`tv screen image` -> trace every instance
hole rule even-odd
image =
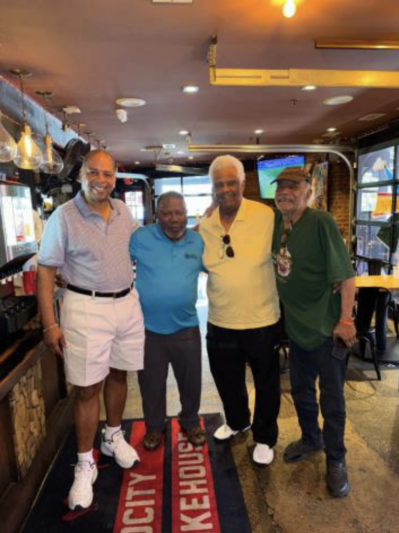
[[[291,167],[296,167],[303,168],[305,165],[305,160],[304,156],[286,156],[288,157],[259,161],[257,162],[258,180],[259,180],[260,196],[263,199],[274,199],[275,194],[276,184],[270,184],[284,169]]]

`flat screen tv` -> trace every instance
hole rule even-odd
[[[305,165],[305,157],[300,155],[298,156],[288,156],[280,158],[267,160],[262,160],[257,162],[258,180],[259,180],[260,196],[263,199],[274,199],[275,194],[276,184],[270,184],[286,167],[298,167],[303,168]]]

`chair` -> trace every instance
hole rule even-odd
[[[399,291],[394,290],[396,291],[392,291],[392,295],[391,299],[389,303],[388,314],[391,318],[393,321],[397,340],[399,337]]]
[[[381,382],[381,375],[379,365],[379,361],[375,345],[373,338],[365,335],[358,336],[359,347],[360,351],[362,360],[366,361],[370,361],[370,360],[365,357],[366,350],[366,346],[369,346],[371,356],[371,360],[373,363],[377,375],[377,379]],[[346,367],[348,367],[349,359],[351,355],[356,355],[352,348],[348,352],[346,360]]]
[[[379,365],[379,358],[373,332],[370,331],[370,326],[374,311],[376,314],[376,324],[375,333],[378,345],[385,343],[387,322],[386,314],[391,300],[391,292],[384,289],[372,288],[365,288],[359,290],[357,298],[357,307],[355,311],[355,321],[361,358],[365,361],[369,361],[373,362],[376,372],[378,380],[382,380]],[[380,275],[382,270],[383,262],[379,260],[371,259],[367,261],[369,275]],[[367,345],[371,355],[371,359],[366,358]],[[346,363],[348,365],[350,355],[355,353],[350,349]]]
[[[274,351],[277,356],[283,355],[283,363],[280,367],[280,373],[284,373],[288,372],[288,364],[289,346],[289,342],[287,334],[285,330],[284,319],[284,313],[283,308],[280,304],[281,316],[280,320],[278,323],[278,341],[274,347]]]

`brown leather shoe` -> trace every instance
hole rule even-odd
[[[205,444],[206,440],[206,435],[205,433],[199,425],[198,425],[194,427],[186,430],[188,441],[195,446],[201,446]]]
[[[144,438],[143,442],[143,446],[146,450],[150,451],[154,451],[161,443],[162,439],[162,433],[154,432],[147,432]]]

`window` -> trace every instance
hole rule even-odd
[[[126,191],[125,194],[125,202],[132,214],[135,219],[142,224],[144,223],[144,214],[143,191]]]
[[[207,207],[209,207],[212,201],[212,186],[209,176],[186,176],[184,177],[161,178],[154,180],[155,200],[157,201],[159,196],[165,192],[174,191],[181,193],[184,197],[187,207],[188,227],[192,227],[197,224]]]
[[[399,180],[397,159],[399,151],[397,141],[388,146],[378,146],[361,151],[358,160],[358,179],[356,199],[356,217],[355,221],[356,227],[355,231],[356,239],[356,254],[361,260],[359,274],[367,268],[367,260],[373,259],[381,261],[385,270],[391,271],[392,266],[399,264],[399,252],[397,251],[399,218],[398,192]]]

